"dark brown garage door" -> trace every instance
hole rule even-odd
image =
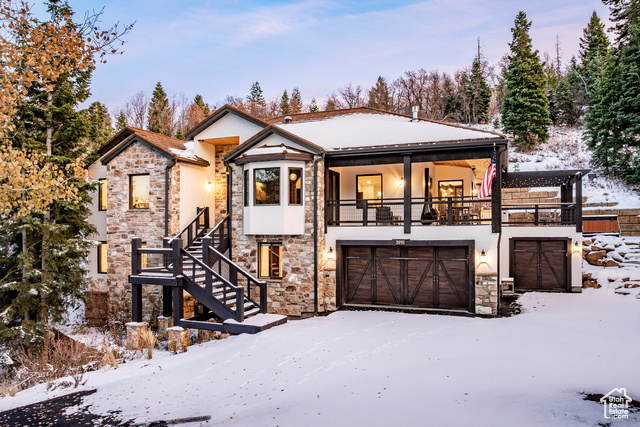
[[[356,304],[395,305],[428,308],[445,308],[470,310],[471,305],[469,271],[469,246],[413,246],[409,247],[381,246],[349,246],[342,249],[345,256],[344,281],[345,302]]]
[[[568,243],[567,239],[557,240],[517,239],[511,239],[510,243],[511,249],[511,275],[513,276],[515,289],[519,291],[567,291],[569,282],[568,255]]]

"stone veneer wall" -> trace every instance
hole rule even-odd
[[[211,224],[212,227],[219,222],[228,214],[227,203],[227,170],[222,160],[231,151],[237,147],[237,145],[219,145],[215,147],[215,160],[214,167],[215,171],[214,194],[216,207],[214,224]]]
[[[268,312],[293,316],[302,316],[314,312],[313,261],[313,216],[314,212],[313,195],[313,161],[305,164],[305,228],[304,235],[288,236],[247,235],[243,234],[243,167],[232,166],[233,179],[232,184],[232,251],[234,261],[257,278],[257,251],[259,242],[281,242],[283,249],[283,259],[282,263],[283,275],[282,280],[267,280]],[[326,252],[324,226],[324,165],[322,161],[317,164],[318,174],[318,263],[318,311],[335,310],[336,306],[335,295],[335,271],[324,270]]]
[[[497,273],[480,273],[476,272],[475,295],[475,306],[476,314],[496,316],[498,307],[498,292]]]
[[[109,319],[118,322],[128,322],[131,317],[131,287],[127,280],[131,270],[131,239],[138,236],[150,247],[162,247],[165,223],[165,169],[171,160],[141,143],[136,142],[128,147],[107,164],[108,205],[107,214],[108,273],[107,283],[109,295]],[[150,200],[149,209],[129,210],[129,175],[149,173],[150,179]],[[179,209],[180,163],[176,163],[170,171],[169,235],[179,232]],[[156,317],[162,313],[162,292],[160,286],[143,286],[143,320],[154,322]],[[148,255],[148,266],[159,261],[159,256]]]

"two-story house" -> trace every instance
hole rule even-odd
[[[499,312],[500,280],[513,277],[515,291],[581,291],[581,255],[575,250],[581,240],[582,212],[581,177],[586,171],[508,172],[508,141],[503,135],[369,108],[298,114],[264,121],[229,106],[223,106],[190,131],[185,142],[133,128],[124,129],[100,149],[101,158],[93,166],[95,178],[104,179],[96,196],[94,219],[104,241],[91,265],[94,278],[106,271],[106,286],[114,313],[133,310],[135,319],[162,313],[183,319],[182,300],[187,293],[203,304],[202,310],[184,325],[197,328],[205,320],[230,320],[242,323],[251,313],[266,312],[292,316],[304,316],[350,306],[408,308],[495,316]],[[560,199],[538,200],[530,204],[510,205],[505,188],[554,187],[560,189]],[[489,168],[495,172],[489,197],[477,197]]]

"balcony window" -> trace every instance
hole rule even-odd
[[[102,178],[104,179],[99,179],[98,196],[98,210],[101,211],[106,211],[107,209],[107,182],[106,178]]]
[[[282,247],[280,243],[259,243],[258,276],[261,278],[282,278]]]
[[[106,274],[107,272],[107,243],[105,242],[101,242],[98,246],[98,261],[97,266],[98,264],[98,270],[97,272],[101,274]]]
[[[130,191],[130,209],[149,209],[149,191],[150,185],[149,174],[143,174],[141,175],[130,175],[129,189]]]
[[[370,175],[360,175],[356,176],[357,192],[356,197],[358,200],[358,207],[361,208],[362,204],[361,200],[367,200],[370,205],[371,201],[382,200],[382,174],[374,174]]]
[[[302,199],[303,195],[302,190],[302,168],[289,168],[289,205],[302,205]]]
[[[464,196],[463,187],[463,180],[450,180],[448,181],[439,181],[438,186],[438,193],[439,197],[449,197],[460,198]]]
[[[280,205],[280,168],[262,168],[260,169],[254,169],[254,189],[255,205]]]

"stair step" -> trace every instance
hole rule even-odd
[[[249,310],[246,310],[244,314],[245,314],[245,318],[249,316],[251,316],[260,312],[260,309],[257,307],[255,307]]]

